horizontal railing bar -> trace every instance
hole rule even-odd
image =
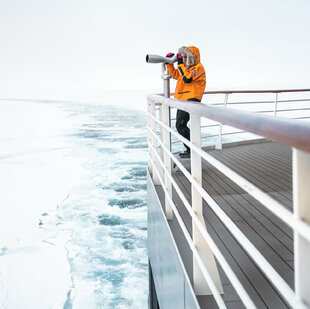
[[[207,139],[209,138],[219,136],[217,135],[204,135],[200,137],[202,138],[200,139]],[[177,141],[172,141],[171,144],[176,144],[181,143],[183,142],[179,140]],[[224,135],[234,134],[235,132],[232,132],[233,133],[225,133],[221,135]],[[247,133],[249,132],[241,131],[240,132],[236,132],[237,133]]]
[[[295,102],[309,102],[310,100],[310,98],[306,99],[302,99],[288,100],[279,100],[278,103],[282,103]]]
[[[230,281],[238,294],[240,298],[247,308],[256,308],[251,299],[237,277],[224,257],[213,240],[208,233],[206,229],[202,224],[181,190],[167,169],[163,164],[161,159],[158,154],[155,154],[165,172],[185,206],[190,215],[193,219],[204,239],[216,257],[219,263],[226,274],[229,277]],[[184,168],[180,161],[175,158],[167,148],[166,149],[168,154],[173,161],[177,164],[180,169]],[[155,150],[148,139],[148,141],[153,151]],[[166,189],[163,183],[163,189]],[[171,205],[175,203],[171,200],[172,201]],[[148,127],[149,131],[152,129]]]
[[[310,110],[310,108],[300,108],[296,109],[283,109],[277,110],[277,112],[280,111],[278,112],[285,111],[306,111]]]
[[[211,125],[201,126],[201,128],[213,127],[218,126],[221,124],[215,124]]]
[[[277,112],[282,112],[293,111],[297,111],[310,110],[310,108],[301,108],[299,109],[285,109],[277,110]],[[256,114],[263,113],[274,113],[274,110],[271,110],[267,111],[250,111],[253,113],[258,113]],[[201,128],[203,128],[219,126],[220,125],[219,123],[217,124],[201,126]],[[176,120],[176,118],[171,118],[171,122],[172,121]],[[299,118],[289,118],[292,119],[301,119]]]
[[[277,93],[302,92],[310,92],[310,89],[287,89],[283,90],[235,90],[227,90],[209,91],[205,91],[204,94],[226,94],[245,93]],[[171,92],[170,94],[171,96],[175,95],[175,92]],[[163,95],[163,93],[158,93],[158,95]]]
[[[238,134],[247,133],[249,132],[241,131],[237,131],[239,132],[234,132],[222,133],[222,135],[229,135]],[[200,137],[202,138],[200,139],[207,139],[209,138],[219,136],[217,135],[204,135]],[[171,144],[183,143],[181,142],[183,141],[175,141],[171,142]]]
[[[310,108],[295,108],[297,109],[291,108],[293,109],[279,109],[275,110],[278,112],[276,113],[281,112],[296,111],[305,111],[310,110]],[[270,112],[274,112],[274,110],[270,110],[272,111],[256,111],[256,113],[261,113]]]
[[[245,101],[243,102],[227,102],[227,105],[243,105],[260,104],[275,104],[275,101]],[[308,99],[290,100],[281,100],[277,101],[277,104],[280,103],[300,102],[310,102],[310,98]],[[202,103],[214,106],[224,106],[224,102],[222,103],[221,103],[203,102]]]
[[[249,240],[245,235],[230,218],[220,207],[214,200],[201,186],[184,167],[182,172],[195,188],[201,195],[206,202],[211,208],[218,217],[224,224],[248,253],[255,262],[265,274],[287,301],[291,305],[295,308],[301,308],[306,309],[307,307],[300,301],[295,297],[295,293],[260,252]],[[157,136],[156,137],[161,146],[177,164],[173,157],[175,156],[170,156],[170,152],[165,145],[161,142]],[[200,149],[190,142],[189,142],[191,149],[195,151],[200,155],[196,149]],[[167,131],[168,127],[154,117],[157,122],[161,124]],[[149,129],[152,134],[152,130]]]
[[[271,110],[263,111],[265,110],[261,111],[251,111],[251,112],[256,114],[271,113],[275,113],[275,110]],[[276,110],[277,114],[280,110]]]
[[[246,101],[242,102],[227,102],[227,105],[233,105],[250,104],[273,104],[276,102],[274,101]],[[310,97],[309,99],[291,100],[281,100],[277,101],[277,103],[281,103],[298,102],[306,102],[310,101]],[[216,105],[224,105],[224,103],[213,104],[211,103],[213,106]],[[209,103],[206,104],[211,104]]]
[[[249,133],[245,131],[235,131],[237,132],[232,132],[222,133],[222,135],[229,135],[236,134],[245,133]]]
[[[278,116],[281,117],[283,119],[297,120],[300,119],[309,119],[310,117],[310,116],[300,117],[289,117],[285,116],[281,115],[283,116]]]
[[[232,132],[222,133],[222,136],[226,135],[241,134],[245,133],[249,133],[250,132],[242,131],[235,131],[237,132]],[[202,136],[202,139],[206,139],[212,137],[219,136],[217,135],[211,135],[209,136]],[[250,134],[252,134],[251,132]]]
[[[301,117],[291,118],[294,119],[309,119],[310,117],[309,116],[307,117]]]
[[[310,124],[303,122],[303,123],[290,119],[265,115],[260,115],[235,109],[212,106],[200,103],[184,101],[175,99],[170,99],[156,95],[149,95],[148,98],[154,101],[176,107],[187,112],[196,114],[209,119],[214,120],[239,129],[253,133],[288,146],[308,152],[310,152]]]
[[[233,90],[215,91],[207,91],[203,93],[205,94],[228,94],[247,93],[279,93],[298,92],[310,92],[310,89],[286,89],[282,90]]]
[[[214,103],[202,102],[202,103],[214,106],[218,106],[222,105],[223,107],[224,103]]]
[[[247,101],[245,102],[228,102],[227,105],[239,105],[243,104],[241,105],[245,104],[243,105],[250,104],[248,105],[255,104],[273,104],[276,102],[274,101],[256,101],[258,102],[252,101]]]
[[[305,117],[289,117],[289,116],[284,114],[282,115],[278,114],[280,115],[276,114],[278,115],[273,117],[278,117],[282,119],[294,120],[303,119],[309,119],[310,117],[310,115]],[[266,113],[260,112],[255,112],[255,114],[266,114],[267,112]],[[274,111],[271,112],[274,113]],[[269,113],[271,113],[270,111]],[[294,148],[293,146],[292,148]]]
[[[234,105],[249,104],[271,104],[273,103],[274,105],[274,101],[255,101],[257,102],[253,101],[246,101],[242,102],[227,102],[227,105]]]
[[[219,135],[205,135],[200,137],[202,138],[200,139],[206,139],[217,136]],[[171,142],[171,144],[175,144],[182,143],[182,141],[175,141]],[[230,134],[235,134],[233,133],[226,133],[224,134],[221,135]],[[240,131],[240,133],[246,133],[248,132]]]

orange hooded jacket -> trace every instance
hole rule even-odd
[[[178,65],[178,69],[175,69],[174,64],[167,64],[167,68],[169,73],[173,78],[177,80],[174,98],[184,100],[193,99],[197,99],[201,101],[206,84],[206,78],[205,71],[203,66],[200,62],[200,57],[199,48],[192,46],[188,47],[180,47],[179,51],[183,56],[187,65],[183,64]]]

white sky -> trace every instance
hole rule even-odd
[[[123,89],[162,89],[160,65],[145,64],[145,54],[150,53],[165,54],[170,51],[174,52],[182,45],[194,45],[200,48],[202,61],[207,73],[207,89],[241,89],[310,88],[310,0],[304,0],[233,0],[150,1],[126,0],[0,0],[0,97],[10,97],[53,98],[65,99],[102,93],[108,90]]]

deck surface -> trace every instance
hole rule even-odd
[[[203,187],[271,264],[289,285],[294,288],[293,232],[289,227],[243,190],[208,163],[203,160]],[[275,199],[288,209],[292,210],[292,178],[291,161],[292,153],[290,148],[272,142],[256,143],[226,148],[222,150],[211,150],[207,152],[221,161]],[[258,308],[287,308],[288,306],[283,299],[261,271],[218,218],[208,205],[204,201],[203,208],[203,213],[208,232],[214,240]],[[192,281],[192,257],[186,242],[182,237],[178,224],[175,219],[169,222],[185,265]],[[220,275],[225,293],[223,297],[228,308],[244,308],[228,279],[219,266]],[[173,176],[189,201],[191,197],[191,185],[181,171],[176,171]],[[173,198],[188,228],[191,234],[191,220],[182,202],[173,190]],[[198,297],[201,307],[216,308],[215,302],[212,296]],[[185,167],[190,171],[190,159],[182,160]]]

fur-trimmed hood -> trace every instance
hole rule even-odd
[[[187,69],[189,69],[194,66],[198,64],[200,61],[200,53],[198,48],[194,46],[190,46],[188,47],[182,46],[184,47],[179,48],[178,52],[183,56],[185,61],[187,65]]]

